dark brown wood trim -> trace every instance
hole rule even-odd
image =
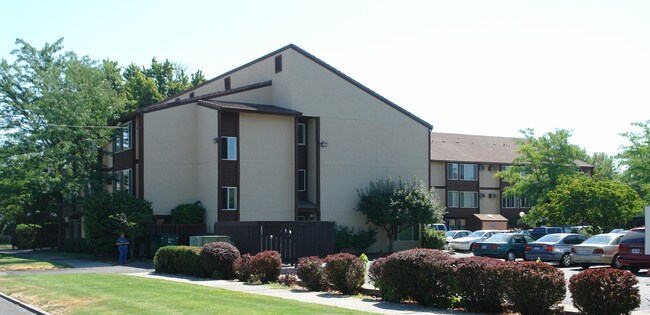
[[[427,149],[428,155],[428,161],[427,159],[428,170],[427,185],[429,188],[430,189],[432,188],[431,183],[431,129],[429,129],[428,132],[428,151]]]
[[[446,189],[446,186],[435,186],[432,188],[437,189]]]
[[[222,205],[222,194],[221,190],[222,184],[222,167],[221,148],[222,130],[221,125],[222,127],[222,116],[220,111],[217,111],[217,138],[219,142],[217,144],[217,193],[217,205],[216,209],[217,213],[217,221],[220,222],[222,221],[221,209]]]
[[[502,188],[498,187],[479,187],[480,190],[499,190]]]
[[[320,116],[315,118],[315,135],[316,157],[316,193],[317,215],[317,220],[320,221],[321,219],[321,179],[320,175],[321,169],[321,165],[320,154],[321,150],[320,141],[321,141],[320,136]]]
[[[139,123],[137,128],[138,132],[138,148],[139,152],[138,163],[137,162],[138,168],[138,174],[139,172],[138,179],[139,184],[138,191],[138,195],[140,199],[145,199],[144,192],[144,114],[140,112],[137,116]]]
[[[294,147],[294,190],[293,188],[294,196],[294,221],[298,221],[299,211],[299,194],[297,190],[298,166],[299,162],[298,147],[297,141],[298,125],[299,118],[295,116],[294,121],[294,137],[293,141]]]

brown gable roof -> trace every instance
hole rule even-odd
[[[257,104],[237,102],[215,101],[199,100],[198,105],[218,110],[226,111],[247,112],[265,114],[281,115],[296,116],[302,116],[302,113],[297,111],[273,105]]]
[[[433,128],[431,124],[420,118],[368,88],[321,60],[295,45],[294,44],[290,44],[252,61],[209,80],[199,85],[175,95],[168,97],[159,103],[164,103],[174,99],[181,95],[197,88],[228,76],[233,73],[266,59],[274,56],[286,50],[291,49],[297,52],[345,80],[367,93],[373,97],[390,106],[431,130]]]
[[[503,137],[446,133],[431,132],[430,160],[435,161],[448,161],[467,162],[489,164],[510,164],[518,155],[515,151],[519,148],[519,144],[527,138]],[[582,161],[576,161],[576,165],[580,167],[594,167]]]

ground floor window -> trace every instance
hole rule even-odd
[[[131,193],[132,189],[131,180],[132,176],[132,170],[130,169],[123,170],[114,172],[114,176],[113,187],[114,192],[118,192]]]
[[[419,240],[420,234],[420,226],[421,225],[417,224],[405,228],[398,233],[396,239],[398,241],[415,241]],[[401,227],[403,226],[398,226],[398,231],[403,228]]]
[[[222,187],[222,189],[221,194],[222,192],[221,198],[222,210],[237,210],[237,188],[235,187]]]
[[[462,230],[466,229],[465,220],[466,219],[448,219],[444,220],[448,228],[448,230]]]

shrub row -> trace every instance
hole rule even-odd
[[[200,254],[202,247],[184,246],[166,246],[159,248],[154,257],[154,263],[155,271],[159,272],[175,274],[180,274],[201,277],[208,275],[204,270]]]
[[[605,268],[599,268],[595,269],[590,269],[574,275],[569,279],[569,288],[574,306],[583,314],[630,314],[632,311],[640,306],[640,294],[637,285],[639,281],[631,272],[622,270]]]
[[[252,282],[259,281],[262,283],[268,283],[273,281],[277,281],[281,273],[282,263],[280,255],[277,251],[265,251],[252,256],[246,253],[234,261],[233,268],[235,274],[238,280]]]
[[[328,256],[324,259],[314,256],[299,258],[297,266],[297,276],[302,281],[302,285],[308,289],[314,291],[325,291],[331,288],[345,294],[354,294],[358,293],[361,287],[365,282],[365,264],[360,258],[348,253],[341,253]]]

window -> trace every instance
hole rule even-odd
[[[530,206],[528,198],[521,198],[513,196],[509,197],[503,197],[502,200],[502,208],[526,208],[530,207]]]
[[[458,180],[458,164],[456,163],[448,163],[447,166],[447,179],[450,180]]]
[[[222,187],[222,198],[221,202],[222,206],[222,210],[237,210],[237,188],[235,187]]]
[[[504,165],[501,166],[501,171],[507,171],[507,170],[509,167],[510,166]]]
[[[282,55],[279,55],[275,57],[275,73],[278,73],[282,71]]]
[[[222,137],[221,146],[221,158],[224,160],[237,160],[237,138],[235,137]]]
[[[465,219],[446,219],[445,222],[449,228],[450,231],[457,230],[462,230],[466,228],[465,225]],[[469,235],[469,233],[465,232],[459,232],[459,234],[456,238],[464,237]]]
[[[478,168],[477,164],[460,164],[460,179],[463,180],[477,180],[478,178]]]
[[[297,133],[298,131],[297,139],[297,143],[300,145],[305,145],[306,143],[306,127],[304,123],[298,123],[297,126]]]
[[[419,240],[420,230],[420,226],[421,225],[417,224],[405,228],[398,233],[397,236],[396,240],[399,241],[415,241]],[[398,226],[398,231],[402,228],[404,227],[402,226]]]
[[[114,140],[114,153],[116,153],[130,149],[132,144],[131,141],[131,121],[123,124],[118,128],[116,130]]]
[[[298,191],[306,191],[307,189],[307,175],[306,170],[302,169],[299,169],[298,172]]]
[[[114,192],[119,192],[130,193],[132,192],[131,187],[131,169],[122,170],[114,172],[114,176],[113,187]]]
[[[460,208],[477,208],[478,206],[478,192],[465,192],[461,191],[460,194]]]
[[[224,80],[225,91],[226,90],[230,90],[231,88],[231,81],[230,77],[226,77]]]
[[[450,208],[458,208],[458,191],[448,191],[447,194],[447,207]]]

